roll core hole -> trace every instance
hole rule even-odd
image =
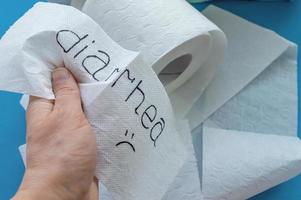
[[[167,65],[159,74],[159,76],[158,76],[163,85],[167,85],[168,84],[179,77],[188,67],[190,64],[192,59],[192,55],[190,54],[185,54],[175,59],[168,64]]]

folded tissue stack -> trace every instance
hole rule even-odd
[[[25,110],[29,94],[49,99],[54,99],[51,83],[51,71],[57,66],[64,66],[72,72],[79,83],[85,113],[96,135],[98,156],[96,175],[100,179],[100,200],[180,200],[185,199],[194,200],[245,199],[287,180],[301,172],[301,143],[297,136],[296,45],[279,36],[273,32],[249,22],[217,7],[210,6],[201,13],[184,0],[103,1],[93,0],[80,1],[70,0],[70,6],[53,3],[38,3],[14,24],[6,33],[0,41],[0,52],[5,56],[0,62],[0,89],[25,94],[20,101]],[[26,146],[22,145],[19,149],[24,159]]]

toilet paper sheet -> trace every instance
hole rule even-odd
[[[224,62],[219,66],[214,78],[188,114],[188,117],[192,128],[194,128],[209,117],[229,100],[236,95],[269,66],[290,48],[292,44],[272,31],[256,25],[224,10],[214,6],[209,6],[202,13],[220,27],[226,34],[228,41],[228,48],[226,53]],[[271,124],[281,123],[278,125],[288,127],[293,123],[296,123],[295,109],[296,103],[288,109],[293,112],[285,116],[290,115],[291,120],[294,116],[294,121],[286,125],[287,120],[283,120],[282,113],[279,112],[279,116],[271,117],[266,112],[264,117],[268,117],[268,125],[260,125],[261,128],[271,127]],[[264,123],[260,117],[252,118],[253,122],[245,122],[251,118],[241,118],[241,120],[247,119],[243,122],[249,125],[256,120],[256,123],[262,124]],[[257,93],[248,95],[248,99],[257,98]],[[285,104],[277,104],[282,109],[277,109],[277,113],[280,110],[285,110]],[[289,100],[294,103],[296,96]],[[269,113],[271,110],[275,108],[267,108]],[[283,90],[285,97],[287,91]],[[292,80],[291,85],[296,84]],[[248,105],[249,111],[253,111]],[[294,90],[295,86],[289,90]]]
[[[182,140],[186,147],[188,152],[188,156],[184,164],[178,174],[173,183],[169,188],[162,200],[181,200],[185,199],[190,200],[201,200],[203,199],[201,191],[200,179],[200,175],[199,175],[197,162],[194,149],[192,142],[191,134],[189,124],[187,120],[183,121],[178,121],[177,123],[179,132],[181,136]]]
[[[172,182],[186,159],[186,150],[177,131],[170,102],[162,84],[149,66],[144,63],[137,53],[123,49],[112,40],[108,36],[96,23],[87,16],[72,7],[46,3],[38,3],[12,26],[0,41],[0,51],[2,55],[7,55],[0,61],[0,89],[28,94],[50,99],[54,98],[51,85],[51,72],[55,66],[66,66],[75,76],[79,83],[85,112],[97,138],[97,145],[98,155],[96,176],[101,179],[115,199],[142,199],[146,197],[160,200]]]
[[[24,165],[26,166],[26,145],[22,145],[19,147],[19,151],[21,155]]]
[[[207,124],[209,120],[214,123],[219,127],[223,129],[245,131],[258,133],[284,135],[297,136],[298,109],[297,86],[297,51],[296,45],[291,44],[291,46],[254,80],[235,96],[212,115],[206,122],[206,126],[211,126]]]
[[[297,52],[296,45],[279,36],[275,33],[246,21],[228,12],[215,7],[209,7],[203,12],[206,16],[219,26],[226,33],[228,40],[228,49],[224,63],[218,69],[215,77],[195,106],[203,105],[205,109],[198,110],[190,122],[198,124],[198,120],[201,112],[208,113],[202,118],[205,122],[203,148],[195,150],[203,153],[202,170],[204,199],[216,200],[223,199],[246,199],[287,180],[300,172],[300,154],[295,153],[301,146],[298,137],[277,137],[273,135],[296,136],[297,132]],[[276,143],[281,140],[280,146],[285,145],[281,154],[277,153],[280,147]],[[262,154],[262,149],[265,144],[269,147]],[[256,138],[265,142],[260,146]],[[212,138],[219,144],[213,145],[211,142]],[[227,140],[225,145],[217,142]],[[245,148],[238,144],[249,144]],[[270,138],[266,136],[259,134],[271,134]],[[205,128],[214,126],[216,129]],[[227,135],[222,133],[236,133]],[[263,162],[265,157],[270,158]],[[262,174],[265,178],[262,182]],[[283,162],[277,163],[279,159]],[[239,93],[234,92],[235,88]]]
[[[203,127],[203,166],[202,187],[204,195],[204,199],[209,200],[218,200],[222,199],[229,200],[236,200],[247,199],[261,192],[287,180],[297,175],[301,169],[301,142],[299,138],[291,136],[268,135],[248,132],[244,132]]]

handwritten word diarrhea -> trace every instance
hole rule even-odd
[[[122,81],[127,83],[129,88],[135,88],[125,97],[124,101],[127,102],[134,99],[136,103],[136,107],[134,109],[134,113],[140,117],[140,124],[149,136],[155,148],[158,140],[164,131],[165,125],[165,121],[163,117],[158,116],[158,111],[157,107],[146,100],[147,96],[143,87],[143,80],[140,80],[133,76],[131,71],[127,69],[121,71],[118,67],[113,67],[113,70],[109,73],[103,71],[112,68],[110,65],[111,59],[110,55],[105,50],[99,49],[99,46],[96,40],[90,38],[88,33],[82,36],[70,30],[59,30],[56,35],[56,41],[63,51],[74,59],[80,59],[81,67],[96,81],[102,81],[107,82],[113,77],[118,77],[111,83],[111,88],[114,89]],[[123,141],[117,142],[115,146],[118,147],[121,145],[128,144],[134,153],[137,150],[131,142],[125,140]],[[128,136],[128,129],[126,129],[124,136]],[[91,48],[93,50],[94,54],[86,53],[87,52],[91,52]],[[107,76],[101,80],[96,77],[103,77]],[[143,111],[141,107],[147,107]],[[133,140],[134,132],[131,137]]]

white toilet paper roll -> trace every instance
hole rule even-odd
[[[152,67],[166,87],[177,114],[183,117],[190,109],[192,105],[202,93],[214,75],[215,68],[222,59],[226,43],[226,39],[222,31],[196,10],[184,0],[121,0],[117,1],[113,0],[102,1],[98,0],[87,0],[81,10],[93,18],[116,42],[125,48],[136,51],[140,51],[143,56],[145,61]]]

